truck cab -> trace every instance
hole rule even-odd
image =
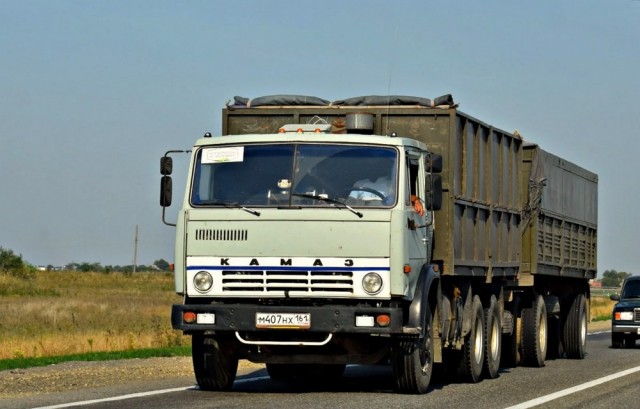
[[[215,343],[231,362],[224,376],[198,371],[196,363],[207,359],[193,355],[199,386],[223,389],[229,385],[219,379],[232,379],[238,358],[266,363],[270,372],[308,372],[308,365],[324,368],[342,368],[349,363],[376,363],[388,357],[392,347],[388,337],[424,336],[424,311],[422,287],[438,275],[429,263],[433,244],[433,212],[439,206],[441,190],[436,177],[442,159],[430,153],[425,144],[414,139],[391,136],[329,133],[328,126],[282,126],[278,133],[199,138],[193,150],[187,189],[177,223],[175,288],[185,301],[173,307],[172,326],[194,336],[194,354],[201,354]],[[281,365],[298,364],[283,371]]]

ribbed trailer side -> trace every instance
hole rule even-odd
[[[572,163],[541,149],[536,145],[526,145],[524,150],[523,185],[528,187],[524,216],[523,253],[522,274],[571,277],[591,279],[595,277],[597,268],[597,175]]]

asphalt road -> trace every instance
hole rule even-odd
[[[210,408],[386,408],[486,408],[533,407],[537,405],[546,408],[605,408],[609,409],[639,407],[640,400],[640,341],[635,349],[610,349],[610,332],[602,332],[588,335],[588,354],[585,360],[547,360],[544,368],[532,368],[520,367],[502,370],[498,378],[474,384],[433,381],[431,390],[425,395],[400,395],[392,392],[389,367],[348,366],[344,379],[336,386],[321,388],[308,388],[270,381],[264,368],[238,376],[232,392],[216,393],[199,391],[193,384],[192,378],[171,379],[155,382],[52,394],[0,401],[0,407],[17,409],[41,407],[56,408],[78,407],[91,408],[151,408],[158,409],[187,407],[191,409]]]

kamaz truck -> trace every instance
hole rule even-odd
[[[499,376],[501,367],[520,365],[543,367],[547,358],[584,359],[590,297],[588,281],[596,274],[597,224],[597,175],[524,140],[518,132],[508,133],[459,111],[450,94],[435,99],[401,96],[371,96],[332,101],[308,96],[280,95],[250,99],[237,97],[222,110],[222,136],[206,134],[193,145],[184,198],[175,223],[165,220],[165,208],[172,203],[172,156],[180,150],[168,151],[161,159],[161,201],[164,222],[175,226],[175,290],[184,300],[172,308],[172,327],[191,336],[194,375],[201,390],[229,390],[233,386],[239,359],[265,364],[271,378],[278,381],[329,382],[339,379],[347,365],[390,364],[396,392],[416,394],[428,392],[434,366],[461,381],[474,382]]]

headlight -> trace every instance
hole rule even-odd
[[[616,312],[615,315],[615,320],[625,321],[629,321],[633,320],[633,312],[631,311],[623,311],[621,312]]]
[[[202,292],[206,292],[210,290],[213,284],[213,279],[210,273],[205,271],[199,271],[194,277],[193,282],[195,287],[197,291]]]
[[[382,288],[383,282],[382,278],[379,274],[375,273],[368,273],[363,277],[362,284],[364,291],[370,295],[374,295],[380,292]]]

